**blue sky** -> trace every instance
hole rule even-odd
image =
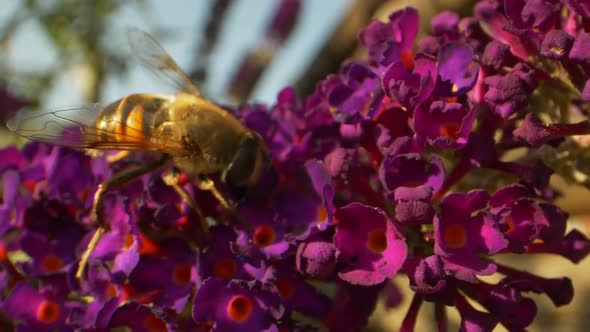
[[[120,47],[127,51],[125,31],[127,27],[134,26],[149,32],[158,26],[175,33],[160,42],[184,70],[191,68],[200,28],[204,24],[211,1],[168,0],[164,1],[150,0],[152,10],[146,15],[139,15],[133,6],[126,6],[112,18],[107,38],[113,47]],[[253,101],[272,102],[280,89],[297,78],[306,64],[315,56],[321,43],[330,33],[339,19],[347,9],[348,0],[304,0],[300,20],[291,38],[275,59],[269,71],[270,75],[265,75],[254,92]],[[223,102],[223,90],[233,68],[248,50],[256,45],[278,1],[274,0],[235,0],[235,5],[231,7],[226,18],[226,24],[221,32],[221,39],[223,43],[214,50],[209,84],[207,90],[210,98]],[[33,21],[27,21],[17,33],[6,58],[0,63],[18,68],[41,68],[49,66],[56,61],[56,56],[40,27]],[[162,92],[165,88],[146,70],[135,64],[130,72],[129,76],[122,79],[108,78],[103,102],[113,101],[127,94],[137,92]],[[78,67],[64,73],[45,102],[45,107],[51,108],[82,103],[80,86],[84,79],[83,67]],[[0,25],[14,12],[20,1],[0,0]]]

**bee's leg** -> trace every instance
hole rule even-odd
[[[179,175],[178,170],[174,169],[162,176],[162,178],[167,185],[171,186],[190,207],[198,214],[200,221],[201,229],[205,234],[208,233],[208,227],[206,219],[202,211],[198,205],[195,201],[183,187],[179,185],[179,181],[178,179]]]
[[[115,174],[110,178],[99,185],[97,190],[94,195],[93,204],[91,212],[91,217],[96,221],[98,226],[81,258],[76,274],[76,278],[81,279],[91,254],[96,247],[103,234],[107,231],[109,226],[105,219],[104,212],[102,206],[104,196],[107,191],[118,187],[136,178],[153,171],[161,167],[170,159],[166,155],[158,160],[144,165],[127,169]]]
[[[207,176],[200,176],[198,185],[201,190],[209,190],[225,209],[234,215],[242,224],[247,230],[252,231],[253,227],[241,213],[231,204],[229,200],[225,198],[223,194],[219,191],[215,185],[215,182]]]
[[[117,162],[127,157],[130,153],[130,151],[122,150],[116,153],[117,154],[107,156],[106,159],[109,164],[112,164]]]

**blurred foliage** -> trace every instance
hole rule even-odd
[[[154,23],[154,29],[162,32],[157,19],[157,13],[150,13],[152,2],[147,0],[131,0],[127,1],[109,0],[88,1],[84,0],[21,0],[14,14],[0,24],[0,86],[8,86],[34,107],[38,106],[64,72],[76,70],[84,74],[83,100],[90,102],[101,99],[106,77],[124,77],[128,72],[129,57],[126,50],[114,47],[107,38],[112,16],[125,7],[130,7],[139,15]],[[283,84],[294,84],[301,96],[309,94],[317,82],[330,73],[337,71],[341,62],[359,49],[356,37],[359,30],[381,11],[391,12],[391,7],[411,5],[417,6],[423,15],[422,22],[429,22],[433,7],[438,11],[447,9],[469,8],[461,5],[465,0],[406,3],[400,0],[350,0],[349,8],[329,38],[323,43],[315,57],[306,67],[296,81]],[[17,69],[8,66],[2,53],[7,51],[22,25],[32,22],[38,25],[57,54],[57,64],[43,70]],[[194,47],[193,68],[185,68],[192,78],[200,85],[208,79],[212,52],[219,43],[220,32],[230,8],[238,2],[233,0],[209,0],[205,22],[199,22],[197,32],[200,43]],[[257,68],[258,75],[242,82],[242,90],[247,91],[238,99],[243,102],[248,100],[258,81],[266,72],[278,50],[275,49]],[[260,41],[248,54],[268,54],[268,43],[264,42],[267,36],[260,36]],[[234,70],[237,77],[244,68],[236,62]],[[276,16],[279,12],[282,1],[276,1]],[[248,63],[246,54],[243,63]]]
[[[94,101],[100,99],[102,92],[104,78],[109,74],[121,76],[126,74],[128,61],[125,52],[112,48],[104,40],[109,22],[109,17],[116,12],[124,5],[136,6],[138,11],[146,8],[144,0],[134,0],[125,2],[114,0],[99,0],[95,1],[73,0],[48,1],[28,0],[21,2],[14,15],[7,20],[0,28],[0,51],[5,52],[21,26],[32,21],[40,26],[57,55],[57,63],[44,71],[10,68],[4,64],[0,67],[0,76],[3,80],[3,84],[15,89],[35,107],[51,89],[54,83],[64,71],[71,70],[75,68],[83,68],[87,77],[83,98],[88,101]]]

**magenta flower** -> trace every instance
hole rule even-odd
[[[479,259],[477,253],[492,254],[505,248],[509,244],[500,231],[496,220],[488,213],[482,211],[488,203],[489,197],[486,191],[476,190],[463,194],[450,194],[441,201],[440,208],[440,215],[434,218],[434,225],[436,241],[435,246],[435,253],[441,257],[445,264],[445,270],[459,279],[473,282],[477,282],[476,275],[492,275],[496,269],[495,264]]]
[[[73,331],[72,327],[65,324],[70,311],[65,302],[67,293],[59,292],[59,288],[64,286],[58,284],[54,285],[48,284],[38,289],[33,288],[25,282],[21,282],[14,286],[11,293],[5,300],[2,306],[3,311],[7,314],[20,320],[18,324],[18,328],[24,330],[47,331],[59,330],[66,331]]]
[[[346,267],[339,274],[340,278],[356,285],[373,285],[381,283],[387,278],[393,277],[401,267],[407,255],[407,248],[402,235],[394,221],[388,219],[384,213],[378,209],[357,203],[353,203],[337,210],[336,215],[337,223],[334,238],[334,244],[338,251],[337,256],[338,260],[346,263]]]
[[[442,150],[457,150],[463,148],[467,143],[476,115],[475,110],[467,110],[464,105],[457,103],[445,103],[441,101],[436,101],[430,105],[428,110],[425,106],[416,108],[414,120],[414,127],[417,134],[422,135],[427,138],[428,142],[435,147]]]
[[[135,302],[129,302],[118,307],[113,313],[106,327],[112,329],[121,328],[125,328],[125,327],[140,331],[166,331],[173,327],[171,326],[151,308],[145,305],[142,305]]]
[[[427,185],[423,185],[414,188],[408,187],[399,187],[388,197],[392,198],[396,205],[395,208],[395,217],[401,225],[413,224],[431,224],[435,213],[434,207],[432,201],[433,189]]]
[[[444,179],[444,168],[442,163],[439,159],[434,157],[430,160],[425,160],[420,154],[414,153],[409,154],[402,154],[386,158],[382,163],[379,174],[381,181],[390,192],[400,187],[415,187],[423,185],[427,185],[435,191],[440,188]]]
[[[310,237],[299,245],[296,255],[296,266],[298,271],[304,275],[322,279],[328,279],[334,274],[337,265],[336,254],[336,248],[332,242],[327,239],[323,239],[317,235],[313,237]]]
[[[477,79],[479,70],[479,66],[474,60],[474,54],[472,48],[467,44],[455,41],[444,44],[439,51],[437,61],[437,65],[438,77],[436,83],[435,93],[440,96],[456,96],[463,95],[473,87]]]
[[[210,331],[233,331],[242,330],[261,331],[269,329],[283,316],[284,310],[280,305],[280,301],[275,288],[266,286],[259,282],[252,282],[248,283],[235,280],[227,284],[216,278],[206,279],[199,289],[195,297],[193,313],[193,317],[197,323],[213,323]]]

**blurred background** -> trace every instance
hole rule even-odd
[[[22,107],[46,110],[96,102],[108,103],[128,94],[138,92],[173,92],[135,62],[127,44],[126,29],[136,27],[153,35],[195,82],[206,97],[218,103],[234,105],[246,102],[273,103],[279,90],[288,85],[294,86],[301,99],[313,91],[315,84],[329,73],[335,73],[343,60],[351,56],[363,57],[356,38],[358,31],[374,18],[385,19],[394,10],[410,5],[418,8],[421,15],[421,34],[427,33],[431,17],[444,10],[455,10],[462,16],[470,15],[474,0],[417,0],[413,1],[379,0],[164,0],[96,0],[0,0],[0,123]],[[508,264],[533,271],[547,277],[569,275],[574,281],[576,296],[572,305],[555,309],[545,297],[537,300],[543,304],[531,331],[584,331],[590,329],[590,279],[583,274],[590,272],[590,262],[576,266],[562,259],[544,256],[524,261],[515,256],[506,258]],[[555,183],[566,193],[558,204],[572,214],[571,225],[589,234],[590,192],[585,188],[568,186],[557,178]],[[369,331],[397,330],[411,299],[406,278],[400,275],[395,281],[405,293],[400,307],[388,311],[380,307],[372,318]],[[419,331],[434,330],[434,309],[426,304],[422,309],[417,327]],[[17,142],[15,137],[0,126],[0,147]],[[453,324],[450,330],[455,330],[459,321],[454,309],[449,311]]]

